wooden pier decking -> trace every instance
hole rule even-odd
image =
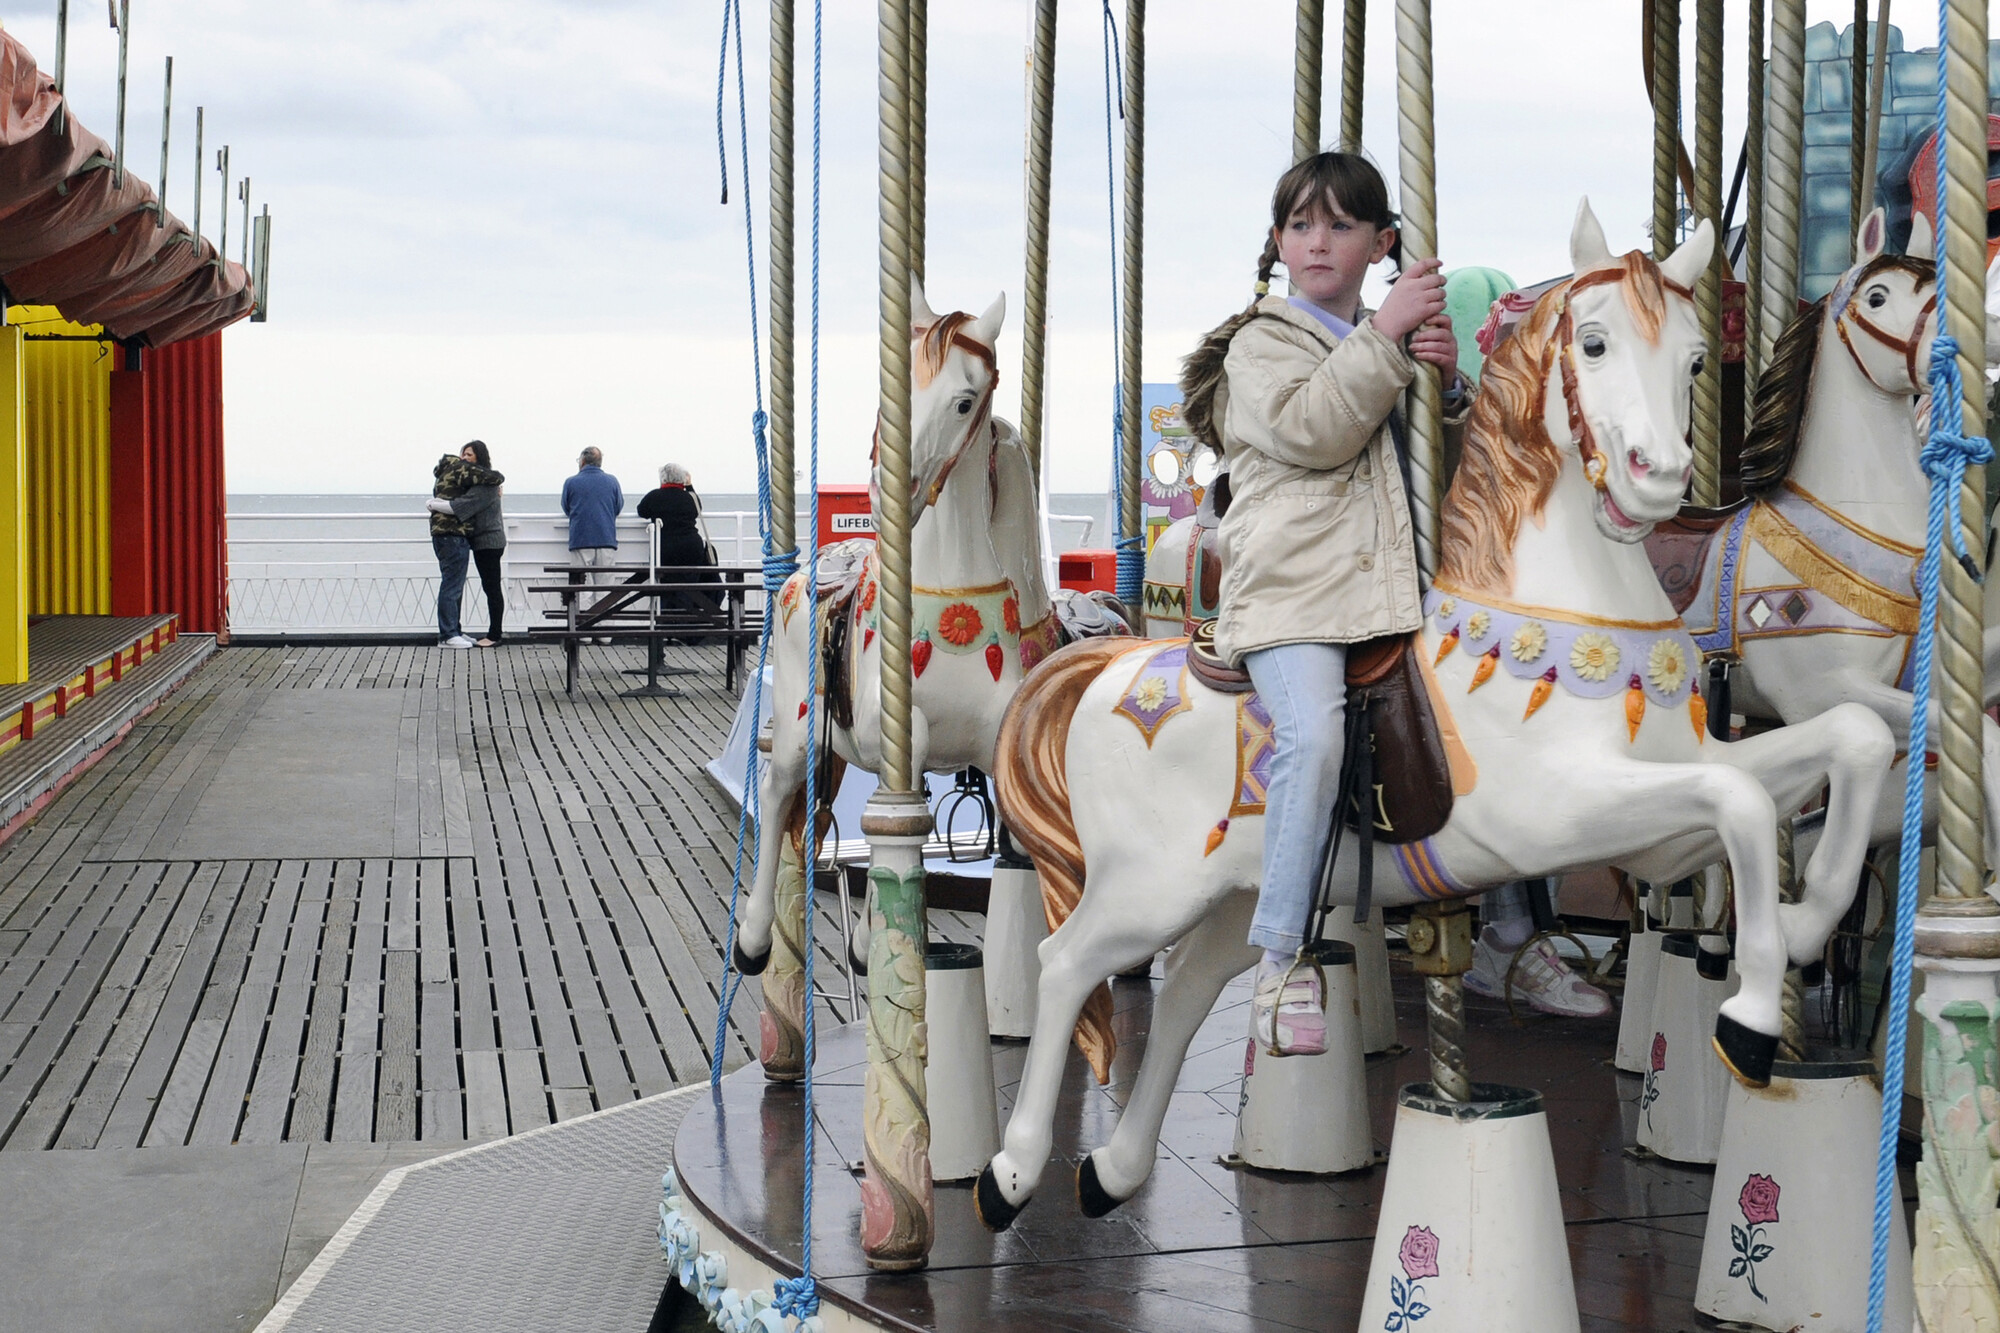
[[[637,649],[593,649],[583,689],[564,697],[561,656],[537,645],[468,652],[390,647],[227,648],[29,827],[0,847],[0,1149],[486,1139],[570,1118],[704,1077],[715,1024],[737,818],[699,769],[722,745],[737,701],[721,687],[721,649],[668,649],[671,662],[700,668],[674,700],[619,698]],[[734,1068],[753,1054],[758,993],[753,982],[730,1014],[725,1061]]]

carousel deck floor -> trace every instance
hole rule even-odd
[[[929,1270],[910,1276],[871,1275],[858,1249],[860,1194],[846,1165],[861,1157],[860,1087],[866,1056],[860,1026],[821,1036],[816,1083],[817,1157],[814,1250],[823,1293],[882,1327],[915,1330],[1050,1333],[1060,1330],[1330,1330],[1356,1327],[1385,1172],[1382,1166],[1340,1177],[1312,1177],[1228,1167],[1247,1030],[1248,982],[1240,978],[1224,995],[1193,1044],[1174,1097],[1153,1177],[1135,1198],[1102,1220],[1082,1217],[1073,1194],[1074,1166],[1109,1137],[1144,1047],[1154,982],[1120,981],[1115,988],[1121,1045],[1111,1086],[1099,1089],[1072,1048],[1056,1120],[1055,1154],[1038,1193],[1007,1233],[990,1235],[975,1217],[969,1183],[937,1189],[937,1237]],[[1595,1332],[1709,1330],[1719,1326],[1691,1308],[1713,1171],[1633,1157],[1640,1080],[1609,1067],[1616,1020],[1579,1021],[1530,1016],[1517,1024],[1498,1003],[1469,997],[1470,1050],[1476,1075],[1544,1093],[1583,1328]],[[685,1192],[722,1217],[736,1241],[797,1271],[801,1157],[770,1146],[797,1144],[802,1104],[796,1090],[767,1085],[753,1066],[726,1078],[721,1106],[696,1097],[675,1140],[675,1166]],[[1395,982],[1400,1038],[1412,1050],[1371,1060],[1367,1073],[1375,1147],[1388,1149],[1397,1087],[1429,1076],[1419,1050],[1424,1010],[1419,982],[1399,966]],[[1012,1104],[1025,1046],[994,1047],[1003,1124]]]

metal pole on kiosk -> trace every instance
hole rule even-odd
[[[1696,0],[1695,181],[1693,208],[1696,219],[1710,219],[1718,233],[1709,264],[1696,284],[1697,313],[1706,356],[1694,389],[1694,470],[1691,499],[1697,506],[1714,507],[1720,503],[1722,399],[1721,286],[1726,264],[1726,246],[1721,235],[1723,0]]]
[[[1578,1329],[1579,1317],[1545,1112],[1538,1092],[1472,1082],[1465,1054],[1462,976],[1472,963],[1471,912],[1463,900],[1419,907],[1407,935],[1413,966],[1425,979],[1432,1080],[1401,1088],[1387,1174],[1360,1327],[1401,1327],[1402,1304],[1419,1278],[1446,1272],[1466,1275],[1479,1307],[1506,1314],[1506,1326],[1556,1331]],[[1437,254],[1430,0],[1396,0],[1396,28],[1404,254],[1413,261]],[[1436,571],[1442,413],[1439,377],[1421,367],[1409,417],[1419,561],[1427,578]]]
[[[1124,124],[1121,328],[1119,403],[1118,533],[1116,538],[1117,596],[1127,607],[1138,608],[1142,605],[1145,553],[1141,497],[1142,439],[1142,404],[1144,177],[1145,0],[1127,0],[1124,63]]]
[[[871,929],[864,1113],[866,1169],[863,1179],[862,1245],[868,1266],[883,1271],[912,1270],[926,1264],[934,1230],[924,1043],[926,923],[922,845],[932,825],[912,753],[910,412],[913,179],[911,168],[909,69],[911,12],[926,0],[879,0],[879,334],[880,404],[877,532],[881,598],[882,762],[880,784],[864,810],[861,826],[870,843]]]

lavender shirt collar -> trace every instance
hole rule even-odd
[[[1288,298],[1289,305],[1315,318],[1337,338],[1343,340],[1352,335],[1356,326],[1323,309],[1302,296],[1293,295]]]

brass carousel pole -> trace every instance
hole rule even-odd
[[[1142,373],[1143,319],[1145,0],[1127,0],[1124,63],[1123,255],[1121,304],[1119,501],[1117,565],[1119,599],[1134,608],[1141,606],[1144,558],[1141,495],[1143,377]]]
[[[1694,465],[1691,497],[1694,504],[1710,508],[1721,504],[1721,286],[1727,240],[1718,233],[1709,263],[1696,283],[1697,314],[1706,355],[1703,370],[1694,385]],[[1707,219],[1720,231],[1721,217],[1723,40],[1723,0],[1696,0],[1695,171],[1693,210],[1697,219]]]
[[[862,1098],[866,1168],[863,1180],[862,1247],[869,1267],[894,1272],[925,1265],[934,1231],[924,1040],[926,925],[922,844],[932,825],[912,755],[910,536],[912,527],[910,445],[912,222],[919,213],[911,164],[910,91],[911,12],[926,0],[879,0],[879,494],[877,515],[881,611],[882,766],[879,786],[864,810],[861,826],[870,843],[871,931],[869,952],[868,1061]]]
[[[1745,288],[1744,381],[1744,428],[1746,433],[1754,410],[1755,389],[1762,362],[1763,293],[1762,289],[1765,162],[1765,63],[1766,29],[1764,0],[1749,0],[1747,123],[1745,145],[1747,186],[1744,219],[1744,260],[1742,274]]]
[[[1653,182],[1653,254],[1656,261],[1662,261],[1675,249],[1678,212],[1676,172],[1679,147],[1678,107],[1679,97],[1679,0],[1652,0],[1648,8],[1652,21],[1649,47],[1654,121]]]
[[[770,379],[770,405],[767,434],[772,554],[796,550],[794,471],[795,441],[793,127],[794,46],[793,0],[771,0],[771,30]],[[769,1024],[761,1062],[768,1080],[794,1083],[805,1075],[804,1023],[807,1000],[804,960],[809,852],[803,835],[795,842],[788,834],[781,843],[779,869],[774,882],[775,910],[771,956],[761,982]],[[783,819],[788,812],[772,811],[767,817]]]
[[[1036,0],[1029,117],[1026,262],[1023,295],[1023,354],[1020,426],[1024,447],[1038,483],[1042,467],[1044,382],[1046,358],[1046,311],[1056,40],[1057,0]]]
[[[1362,146],[1365,36],[1367,0],[1345,0],[1342,60],[1340,148],[1344,152],[1359,152]]]
[[[1796,312],[1799,257],[1804,86],[1805,0],[1772,0],[1771,50],[1765,124],[1762,255],[1759,342],[1759,367],[1770,365],[1777,340]]]
[[[1298,0],[1295,29],[1294,110],[1292,157],[1295,164],[1320,152],[1325,0]]]
[[[1917,1007],[1924,1017],[1924,1159],[1919,1166],[1914,1279],[1919,1318],[1930,1328],[2000,1328],[2000,1220],[1994,1188],[1994,1042],[2000,1035],[2000,1001],[1994,984],[2000,968],[2000,908],[1987,893],[1981,780],[1982,676],[1981,590],[1946,547],[1943,562],[1935,667],[1940,763],[1936,893],[1918,912],[1914,943],[1926,990]],[[1985,0],[1952,0],[1940,37],[1946,60],[1945,170],[1940,173],[1940,333],[1958,339],[1964,436],[1986,433],[1983,360],[1987,190],[1988,34]],[[1984,468],[1966,467],[1961,497],[1966,550],[1983,554]]]

